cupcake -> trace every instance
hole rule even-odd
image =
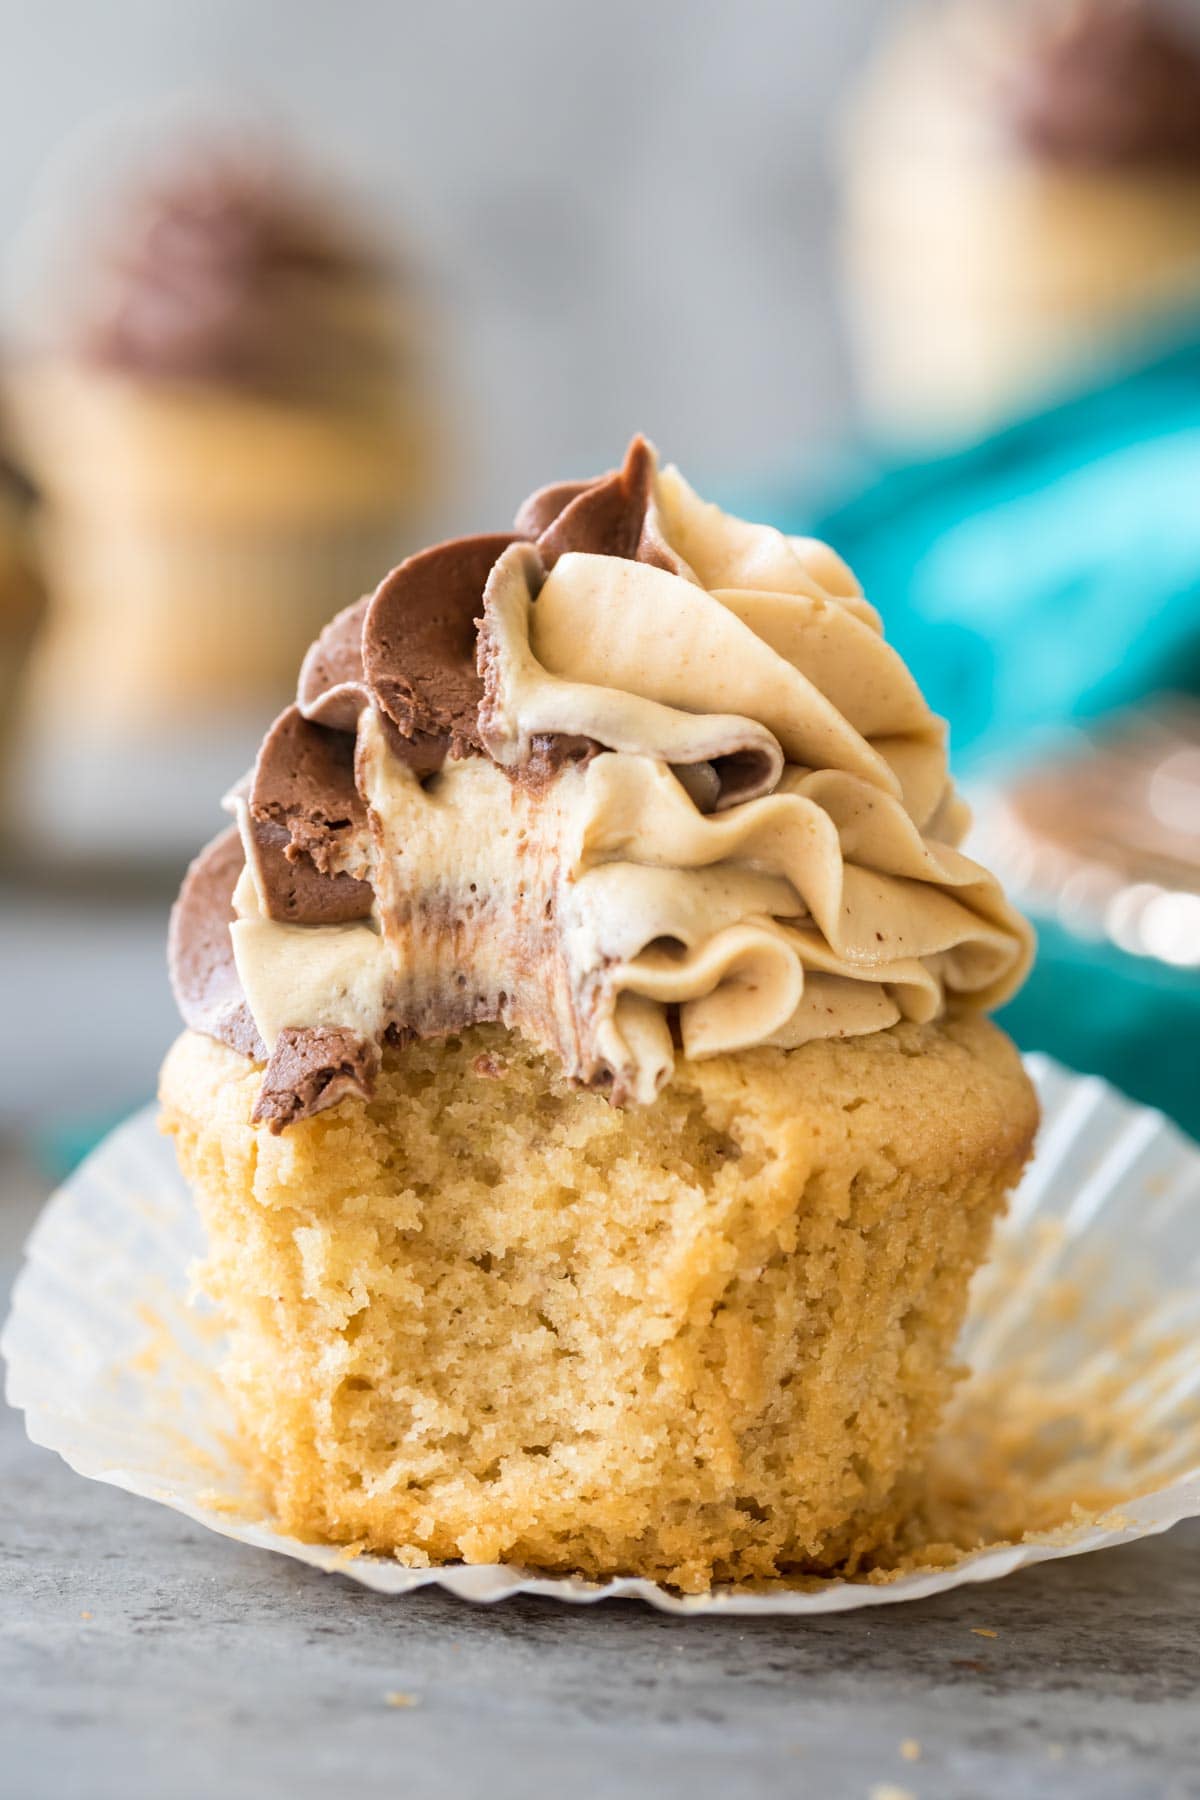
[[[1200,312],[1200,38],[1165,0],[939,0],[916,11],[878,59],[853,112],[846,144],[845,260],[852,337],[862,395],[872,421],[895,437],[969,438],[1092,378]]]
[[[100,208],[100,222],[56,281],[51,321],[25,343],[9,388],[19,449],[44,497],[41,531],[53,607],[30,674],[24,811],[32,828],[51,817],[68,840],[136,836],[150,770],[173,754],[177,777],[197,766],[211,794],[214,767],[240,738],[250,755],[263,717],[286,700],[303,650],[329,614],[359,596],[410,544],[414,515],[428,498],[428,433],[410,342],[413,307],[375,243],[337,205],[265,153],[241,144],[210,145],[166,163]],[[170,839],[172,819],[188,812],[185,791],[154,792],[149,838]],[[87,689],[86,731],[72,733],[73,697]]]
[[[230,1326],[224,1375],[251,1461],[283,1531],[363,1547],[415,1564],[501,1561],[595,1577],[637,1573],[684,1589],[856,1567],[891,1533],[955,1377],[953,1350],[970,1279],[1031,1146],[1037,1106],[1015,1049],[984,1015],[1018,986],[1031,958],[1031,934],[989,875],[955,848],[967,821],[947,774],[945,732],[883,636],[879,617],[832,549],[723,515],[637,439],[618,472],[539,490],[506,533],[445,542],[404,562],[319,636],[232,807],[237,822],[193,863],[171,921],[172,978],[187,1027],[163,1065],[161,1110],[209,1233],[202,1282]]]

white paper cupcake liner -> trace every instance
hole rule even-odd
[[[203,1247],[198,1217],[150,1107],[116,1130],[50,1201],[31,1237],[0,1345],[7,1367],[7,1399],[24,1413],[30,1439],[57,1452],[76,1472],[161,1502],[220,1533],[396,1595],[432,1583],[473,1602],[531,1593],[574,1603],[631,1595],[669,1613],[812,1614],[897,1602],[997,1578],[1027,1565],[1151,1536],[1200,1511],[1200,1151],[1158,1114],[1132,1105],[1097,1079],[1076,1077],[1039,1056],[1028,1058],[1044,1112],[1037,1154],[973,1295],[962,1351],[972,1367],[948,1426],[968,1446],[987,1420],[986,1459],[1027,1463],[1036,1491],[1050,1498],[1103,1495],[1105,1510],[1034,1538],[971,1552],[949,1566],[913,1570],[882,1583],[830,1582],[807,1588],[681,1596],[643,1579],[625,1578],[598,1584],[494,1564],[418,1569],[281,1536],[261,1514],[233,1446],[233,1423],[216,1376],[222,1336],[209,1311],[189,1298],[189,1268]]]

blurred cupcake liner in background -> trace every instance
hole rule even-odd
[[[4,755],[11,729],[16,701],[33,637],[43,608],[44,594],[30,533],[30,497],[13,469],[0,461],[0,758]]]
[[[873,427],[887,439],[930,443],[955,441],[994,427],[1067,386],[1084,385],[1114,357],[1168,337],[1200,301],[1200,15],[1171,0],[931,0],[910,10],[880,51],[854,105],[844,143],[844,255],[852,346],[863,403]]]
[[[38,528],[50,603],[16,712],[8,823],[36,853],[108,861],[176,858],[210,819],[212,775],[235,779],[272,712],[289,696],[302,653],[319,626],[413,547],[436,489],[438,460],[426,371],[427,332],[415,283],[346,204],[265,139],[230,130],[175,136],[133,175],[113,172],[71,254],[58,252],[36,329],[19,320],[6,390],[14,448],[41,494]]]

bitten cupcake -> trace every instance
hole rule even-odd
[[[187,1028],[164,1063],[161,1108],[209,1232],[202,1279],[231,1329],[224,1376],[252,1462],[284,1531],[364,1547],[413,1563],[499,1560],[596,1577],[635,1572],[685,1589],[857,1567],[894,1529],[955,1375],[953,1349],[970,1278],[1031,1147],[1037,1106],[1013,1046],[983,1015],[1018,986],[1031,958],[1031,934],[989,875],[956,849],[966,821],[947,772],[945,733],[883,635],[879,616],[831,549],[723,515],[637,439],[617,473],[542,489],[521,507],[512,532],[455,540],[412,557],[321,633],[233,806],[237,823],[192,865],[171,923],[172,974]]]
[[[130,795],[131,831],[145,805],[146,769],[171,754],[186,769],[203,735],[219,751],[287,697],[302,651],[332,610],[358,596],[412,544],[413,520],[428,499],[431,452],[412,293],[373,240],[338,204],[257,145],[209,143],[162,160],[99,208],[98,222],[57,272],[43,325],[28,331],[9,386],[18,447],[43,496],[42,531],[52,608],[35,657],[24,724],[30,821],[53,817],[66,837],[122,838],[121,796]],[[84,737],[71,737],[72,699],[88,688]],[[151,832],[170,827],[156,809]]]
[[[998,425],[1151,345],[1179,319],[1200,316],[1200,36],[1170,0],[932,0],[909,17],[879,56],[852,115],[846,143],[845,261],[852,337],[864,401],[876,424],[901,438],[963,438]]]

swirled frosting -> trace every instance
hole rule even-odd
[[[945,736],[847,568],[827,546],[740,521],[705,503],[638,438],[615,474],[542,490],[522,506],[511,534],[455,540],[411,558],[329,626],[304,660],[297,700],[270,728],[252,773],[231,798],[238,823],[194,863],[172,920],[172,974],[187,1023],[268,1061],[257,1117],[276,1127],[370,1085],[383,1040],[500,1021],[556,1053],[571,1080],[607,1089],[617,1103],[651,1101],[684,1057],[857,1034],[1003,1001],[1020,983],[1031,959],[1031,933],[991,876],[957,849],[968,820],[948,775]]]

